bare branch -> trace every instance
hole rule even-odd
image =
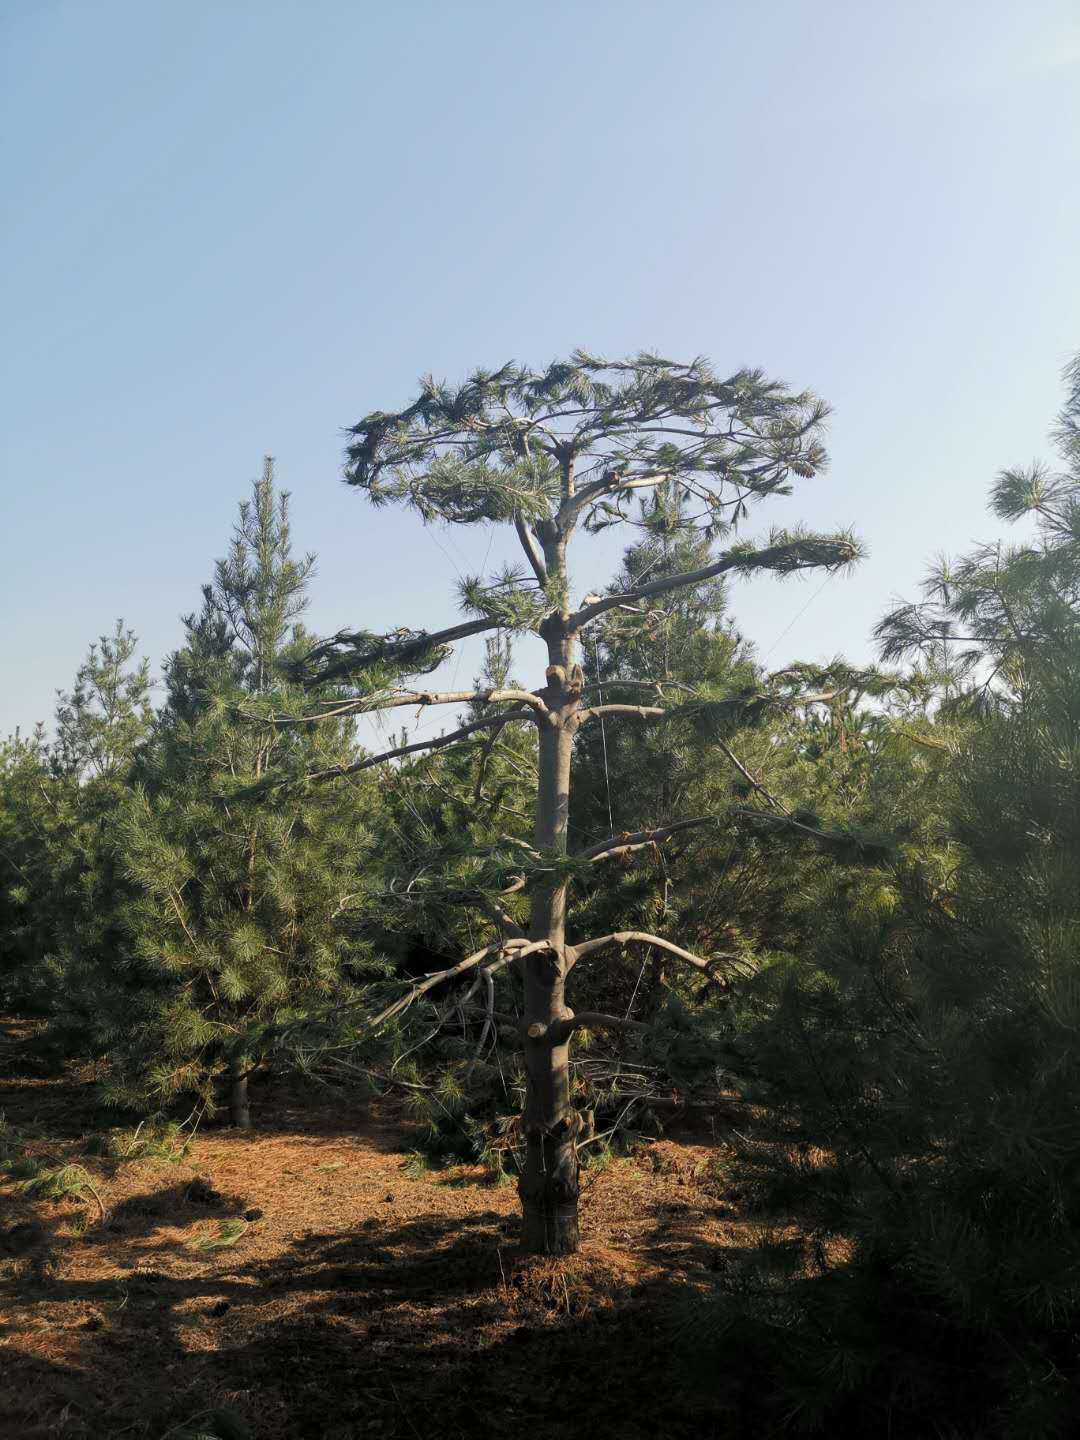
[[[670,473],[667,469],[634,475],[612,473],[609,469],[606,474],[577,489],[560,507],[558,517],[559,525],[565,529],[574,525],[578,519],[582,510],[607,496],[617,495],[634,490],[655,488],[667,480]]]
[[[371,1019],[368,1023],[373,1030],[402,1013],[429,991],[456,978],[479,965],[487,958],[493,956],[497,957],[495,969],[537,951],[551,948],[549,941],[545,939],[533,942],[522,942],[515,940],[499,940],[482,948],[451,967],[428,976],[423,980],[412,985],[407,993]]]
[[[597,717],[628,716],[648,720],[661,718],[671,712],[665,707],[649,707],[615,703],[604,704],[587,708],[579,712],[577,718],[579,727]]]
[[[471,1003],[478,989],[488,975],[492,976],[505,967],[517,964],[518,958],[517,948],[499,955],[495,960],[490,960],[482,966],[465,995],[455,1002],[450,1010],[471,1010],[475,1008]],[[492,1012],[499,1023],[518,1024],[517,1019],[498,1012]],[[444,1020],[440,1019],[440,1027]]]
[[[514,703],[529,706],[546,715],[549,709],[541,697],[531,692],[514,689],[491,688],[486,690],[447,692],[432,692],[417,690],[398,693],[365,706],[365,710],[380,710],[393,708],[461,703]]]
[[[572,950],[574,963],[604,948],[614,945],[624,946],[631,943],[642,943],[664,950],[705,975],[708,979],[722,988],[726,988],[726,981],[717,977],[713,970],[720,960],[735,961],[740,957],[732,955],[725,955],[706,960],[662,938],[646,932],[629,931],[619,932],[583,942],[567,949]]]
[[[512,938],[519,939],[527,939],[526,931],[516,922],[510,914],[491,897],[480,893],[476,899]],[[524,887],[524,877],[516,877],[521,881],[520,885],[515,882],[513,887],[515,891]],[[505,895],[506,891],[500,893]]]
[[[770,792],[765,787],[749,770],[724,741],[718,740],[718,744],[732,764],[736,767],[753,789],[760,793],[767,802],[783,815],[791,814],[786,806]]]
[[[549,712],[543,700],[531,692],[513,689],[492,689],[487,690],[440,692],[418,690],[398,691],[360,698],[346,702],[331,702],[329,709],[313,714],[300,716],[284,715],[259,716],[243,711],[250,718],[267,720],[278,726],[313,724],[329,719],[339,719],[345,716],[376,713],[391,709],[467,703],[515,703],[529,706],[545,714]]]
[[[546,584],[548,577],[548,573],[544,559],[536,542],[522,514],[519,510],[514,517],[514,523],[516,532],[522,547],[538,581],[542,586]]]
[[[480,970],[486,990],[486,1011],[480,1037],[473,1056],[466,1071],[465,1080],[469,1079],[475,1066],[482,1058],[487,1045],[488,1039],[495,1022],[495,1013],[494,1009],[495,995],[494,982],[490,967]]]
[[[640,689],[660,694],[671,689],[693,694],[694,687],[685,683],[661,679],[635,680],[617,678],[604,681],[593,682],[582,687],[584,694],[594,691],[630,689]]]
[[[522,1026],[522,1016],[496,1010],[487,1011],[486,1006],[482,1007],[470,1002],[463,1001],[456,1009],[462,1014],[487,1016],[489,1012],[493,1021],[511,1028],[520,1033]],[[484,968],[483,975],[494,974],[500,966],[495,965]]]
[[[926,748],[944,751],[951,754],[954,750],[954,746],[940,739],[925,735],[921,735],[903,728],[898,728],[898,733],[916,744]]]
[[[397,747],[374,756],[365,757],[346,765],[337,765],[321,771],[309,772],[307,778],[312,781],[320,782],[349,775],[375,766],[395,758],[422,751],[434,751],[455,743],[477,731],[507,724],[516,721],[533,720],[532,714],[526,710],[507,712],[473,721],[445,735]]]
[[[686,819],[658,828],[612,836],[589,847],[578,853],[574,858],[594,861],[609,858],[661,843],[676,833],[717,821],[717,816],[708,815]]]
[[[539,1027],[530,1027],[530,1038],[545,1038],[553,1045],[564,1043],[574,1031],[581,1029],[596,1029],[605,1028],[629,1032],[635,1031],[642,1032],[647,1030],[648,1026],[642,1022],[600,1012],[585,1011],[568,1018],[553,1022],[542,1036],[534,1036],[531,1032]]]

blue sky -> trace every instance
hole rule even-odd
[[[425,528],[410,514],[376,511],[340,483],[342,428],[369,410],[406,404],[422,371],[451,379],[510,358],[539,366],[577,346],[613,356],[648,346],[682,358],[703,352],[723,371],[749,363],[831,402],[830,472],[760,511],[748,532],[799,519],[819,528],[853,525],[871,556],[852,579],[741,585],[732,596],[737,623],[775,667],[793,658],[869,657],[869,629],[893,596],[912,596],[929,556],[994,534],[982,502],[995,470],[1045,453],[1063,364],[1080,346],[1080,8],[1050,0],[917,3],[552,3],[139,3],[6,0],[0,10],[4,314],[0,472],[4,545],[0,581],[6,643],[0,734],[48,715],[91,640],[123,615],[155,663],[174,645],[265,452],[293,495],[296,544],[320,555],[309,621],[318,630],[434,625],[453,613],[455,575],[512,554],[511,536]],[[620,546],[608,537],[581,546],[580,591],[604,583]],[[460,681],[477,667],[469,651],[450,666]]]

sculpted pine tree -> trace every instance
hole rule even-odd
[[[710,979],[722,979],[724,959],[694,954],[666,936],[630,932],[571,938],[567,934],[568,887],[603,861],[644,849],[713,817],[693,817],[640,833],[609,835],[568,855],[572,757],[578,732],[599,720],[725,726],[733,708],[666,691],[663,676],[639,681],[636,703],[604,703],[583,675],[578,648],[590,625],[617,608],[645,612],[662,597],[717,577],[847,566],[858,556],[851,536],[774,532],[763,544],[736,540],[734,531],[754,502],[789,492],[791,476],[810,478],[823,469],[825,404],[746,369],[722,379],[702,360],[680,365],[649,354],[611,363],[580,352],[537,373],[513,366],[476,374],[459,389],[425,379],[416,402],[398,413],[371,413],[352,429],[345,479],[378,503],[411,505],[425,521],[513,526],[527,564],[486,583],[479,577],[462,582],[462,607],[474,617],[444,629],[380,637],[343,633],[311,655],[311,676],[355,685],[354,712],[444,704],[472,704],[474,716],[447,735],[408,743],[317,774],[321,780],[519,725],[535,727],[539,760],[532,845],[507,845],[501,889],[495,878],[483,899],[497,931],[489,942],[454,966],[427,978],[371,1020],[380,1026],[436,987],[467,975],[477,984],[503,966],[512,965],[522,980],[527,1091],[523,1120],[526,1157],[519,1184],[525,1249],[552,1254],[571,1252],[578,1244],[578,1117],[571,1100],[569,1048],[575,1030],[633,1024],[602,1013],[573,1013],[566,988],[575,967],[606,950],[633,942],[656,948]],[[630,521],[637,498],[662,486],[677,506],[678,526],[716,547],[697,568],[644,580],[621,593],[591,594],[573,604],[568,550],[576,534]],[[543,684],[534,688],[441,693],[404,685],[404,676],[434,669],[460,637],[492,630],[531,631],[544,639],[548,661]],[[519,896],[528,900],[527,923],[513,913]],[[743,696],[744,707],[776,698]]]

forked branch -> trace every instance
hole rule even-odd
[[[455,965],[434,973],[413,984],[406,993],[367,1022],[370,1029],[375,1029],[402,1013],[431,990],[474,969],[492,956],[495,960],[495,969],[541,950],[551,948],[547,939],[533,942],[522,942],[515,939],[500,939],[471,954]]]

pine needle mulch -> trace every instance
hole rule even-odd
[[[708,1286],[717,1254],[748,1243],[749,1236],[717,1194],[714,1150],[705,1142],[668,1139],[583,1177],[583,1250],[562,1262],[529,1260],[515,1250],[517,1201],[512,1185],[491,1185],[477,1168],[405,1174],[408,1133],[392,1105],[338,1104],[266,1094],[254,1134],[205,1129],[183,1161],[144,1160],[120,1163],[84,1153],[95,1116],[87,1085],[21,1074],[11,1045],[0,1056],[0,1112],[36,1133],[30,1149],[84,1166],[108,1213],[102,1224],[93,1197],[29,1198],[0,1185],[0,1436],[6,1437],[159,1437],[215,1406],[241,1416],[257,1440],[343,1440],[353,1436],[408,1440],[493,1440],[526,1425],[532,1438],[620,1435],[624,1440],[737,1435],[729,1397],[683,1399],[671,1372],[673,1318],[691,1295]]]

